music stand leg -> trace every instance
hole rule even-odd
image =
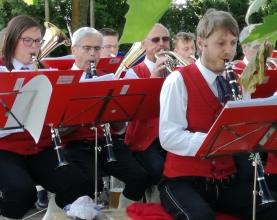
[[[97,195],[98,197],[97,193],[98,195],[97,189],[98,185],[97,187],[97,170],[98,164],[97,159],[98,161],[97,152],[98,154],[97,138],[97,127],[92,127],[91,129],[95,131],[95,194],[94,192],[95,198],[95,204],[97,204],[98,200]]]
[[[253,161],[252,165],[254,166],[254,182],[253,197],[253,220],[257,219],[256,218],[256,203],[257,187],[257,165],[258,161],[256,155],[255,156],[252,152]]]

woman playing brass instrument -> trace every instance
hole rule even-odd
[[[0,165],[2,169],[0,171],[0,189],[1,193],[0,202],[0,219],[4,219],[8,218],[17,219],[22,218],[33,206],[37,200],[37,195],[36,184],[40,185],[48,191],[56,194],[56,203],[61,208],[72,203],[81,196],[88,194],[89,187],[84,176],[74,164],[62,169],[56,169],[57,163],[57,155],[52,145],[50,129],[48,126],[44,126],[39,140],[37,145],[27,129],[21,132],[13,133],[13,130],[8,130],[5,134],[1,133],[0,144]],[[30,17],[25,15],[20,15],[12,19],[8,24],[4,41],[3,50],[3,57],[7,69],[19,69],[26,67],[31,70],[35,68],[30,62],[31,54],[38,55],[42,41],[42,34],[41,27],[37,21]]]

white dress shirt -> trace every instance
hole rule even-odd
[[[124,77],[126,79],[130,79],[139,78],[135,72],[134,72],[133,68],[131,68],[128,70],[127,71]],[[145,57],[144,61],[150,72],[152,74],[155,63],[151,61]]]
[[[15,70],[20,70],[22,67],[27,68],[29,69],[27,70],[34,70],[34,67],[32,63],[31,63],[27,65],[25,65],[20,62],[14,58],[13,59],[13,66]]]
[[[173,71],[166,79],[163,85],[160,96],[160,122],[159,131],[160,141],[163,148],[168,151],[177,155],[184,156],[194,156],[197,152],[205,138],[207,134],[200,132],[196,132],[194,133],[186,130],[188,126],[188,122],[186,117],[187,109],[188,95],[186,87],[184,83],[184,79],[179,71]],[[217,75],[204,67],[199,59],[195,62],[202,75],[215,96],[218,97],[218,94],[215,80],[216,80]],[[222,74],[223,77],[226,78],[226,73],[225,70]],[[250,95],[246,94],[244,98],[250,98]]]

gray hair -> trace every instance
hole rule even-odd
[[[239,41],[240,43],[244,41],[250,34],[255,28],[257,26],[261,24],[252,24],[250,25],[249,25],[245,27],[244,27],[240,33],[239,37]]]
[[[101,42],[101,47],[103,43],[103,37],[101,33],[100,33],[95,29],[91,27],[83,27],[81,28],[80,28],[73,33],[72,40],[72,46],[74,46],[78,45],[83,37],[94,34],[98,34],[100,36]]]

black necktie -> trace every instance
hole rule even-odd
[[[24,66],[23,67],[22,66],[20,70],[29,70],[29,68]]]
[[[223,103],[225,103],[226,99],[227,96],[229,100],[233,100],[233,98],[231,94],[231,91],[230,86],[227,80],[222,76],[217,76],[216,80],[216,84],[218,92],[218,100]]]
[[[86,73],[86,74],[85,78],[88,79],[88,78],[92,78],[92,74],[90,73]]]

